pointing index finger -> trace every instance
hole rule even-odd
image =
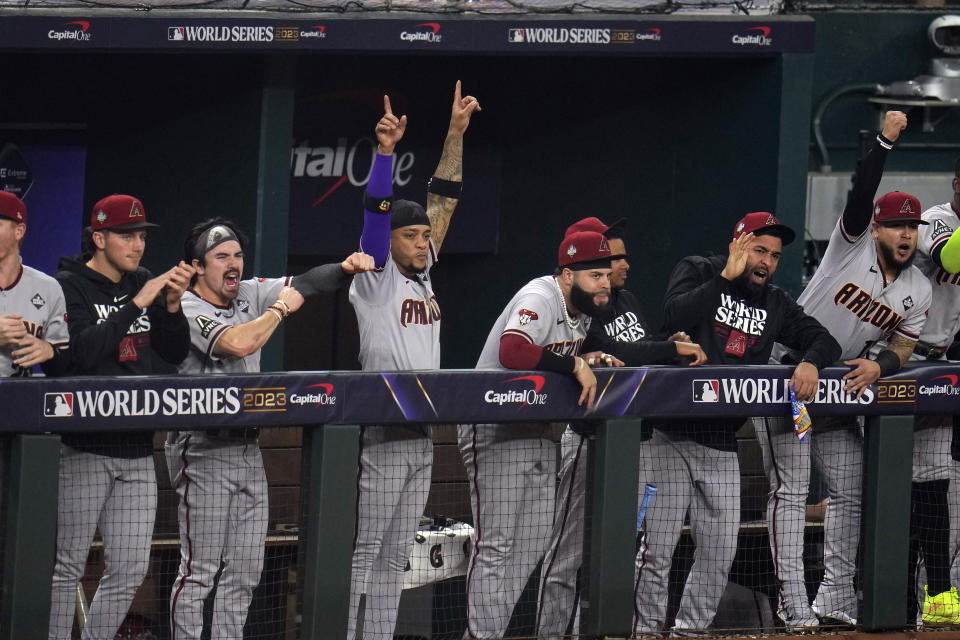
[[[390,101],[389,96],[385,94],[384,97],[384,108],[385,114],[389,115],[393,115]]]
[[[461,104],[461,81],[457,80],[455,87],[455,95],[454,97],[455,101],[458,105]]]

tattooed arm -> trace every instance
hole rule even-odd
[[[457,81],[450,122],[441,158],[433,175],[437,186],[432,186],[428,192],[426,212],[431,224],[431,234],[435,249],[439,251],[448,230],[451,218],[459,201],[459,197],[451,197],[452,190],[440,187],[440,183],[447,182],[462,183],[462,172],[463,136],[468,126],[473,112],[481,110],[479,103],[474,96],[461,97],[461,82]],[[438,194],[444,191],[447,195]]]

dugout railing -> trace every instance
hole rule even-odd
[[[631,625],[640,440],[638,436],[641,418],[787,416],[789,367],[752,367],[651,368],[599,370],[596,406],[590,413],[577,406],[578,386],[570,377],[540,372],[447,371],[375,373],[341,372],[272,373],[246,376],[8,379],[0,381],[0,430],[11,437],[4,540],[0,639],[46,639],[56,530],[57,478],[60,433],[99,429],[212,429],[225,427],[303,425],[304,500],[299,578],[302,595],[300,638],[315,639],[342,636],[330,630],[346,629],[355,510],[356,465],[360,424],[519,422],[591,419],[599,422],[590,462],[592,473],[587,515],[593,523],[585,544],[586,578],[581,606],[583,636],[627,636]],[[859,401],[842,392],[844,368],[824,369],[817,400],[819,415],[866,415],[863,492],[860,631],[907,628],[903,603],[907,582],[907,554],[889,551],[908,548],[913,414],[960,414],[960,364],[908,367],[893,378],[877,381]],[[699,402],[696,388],[716,381],[716,402]]]

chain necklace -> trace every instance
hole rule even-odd
[[[562,309],[566,323],[572,330],[577,330],[580,325],[580,319],[573,320],[569,314],[563,292],[555,275],[553,278],[559,297],[560,305]]]

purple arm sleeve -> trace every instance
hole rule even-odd
[[[390,242],[390,214],[371,211],[364,207],[364,223],[360,243],[361,250],[374,258],[376,268],[384,267],[388,255]],[[392,156],[385,156],[377,153],[366,189],[368,195],[376,199],[388,198],[392,197]]]

